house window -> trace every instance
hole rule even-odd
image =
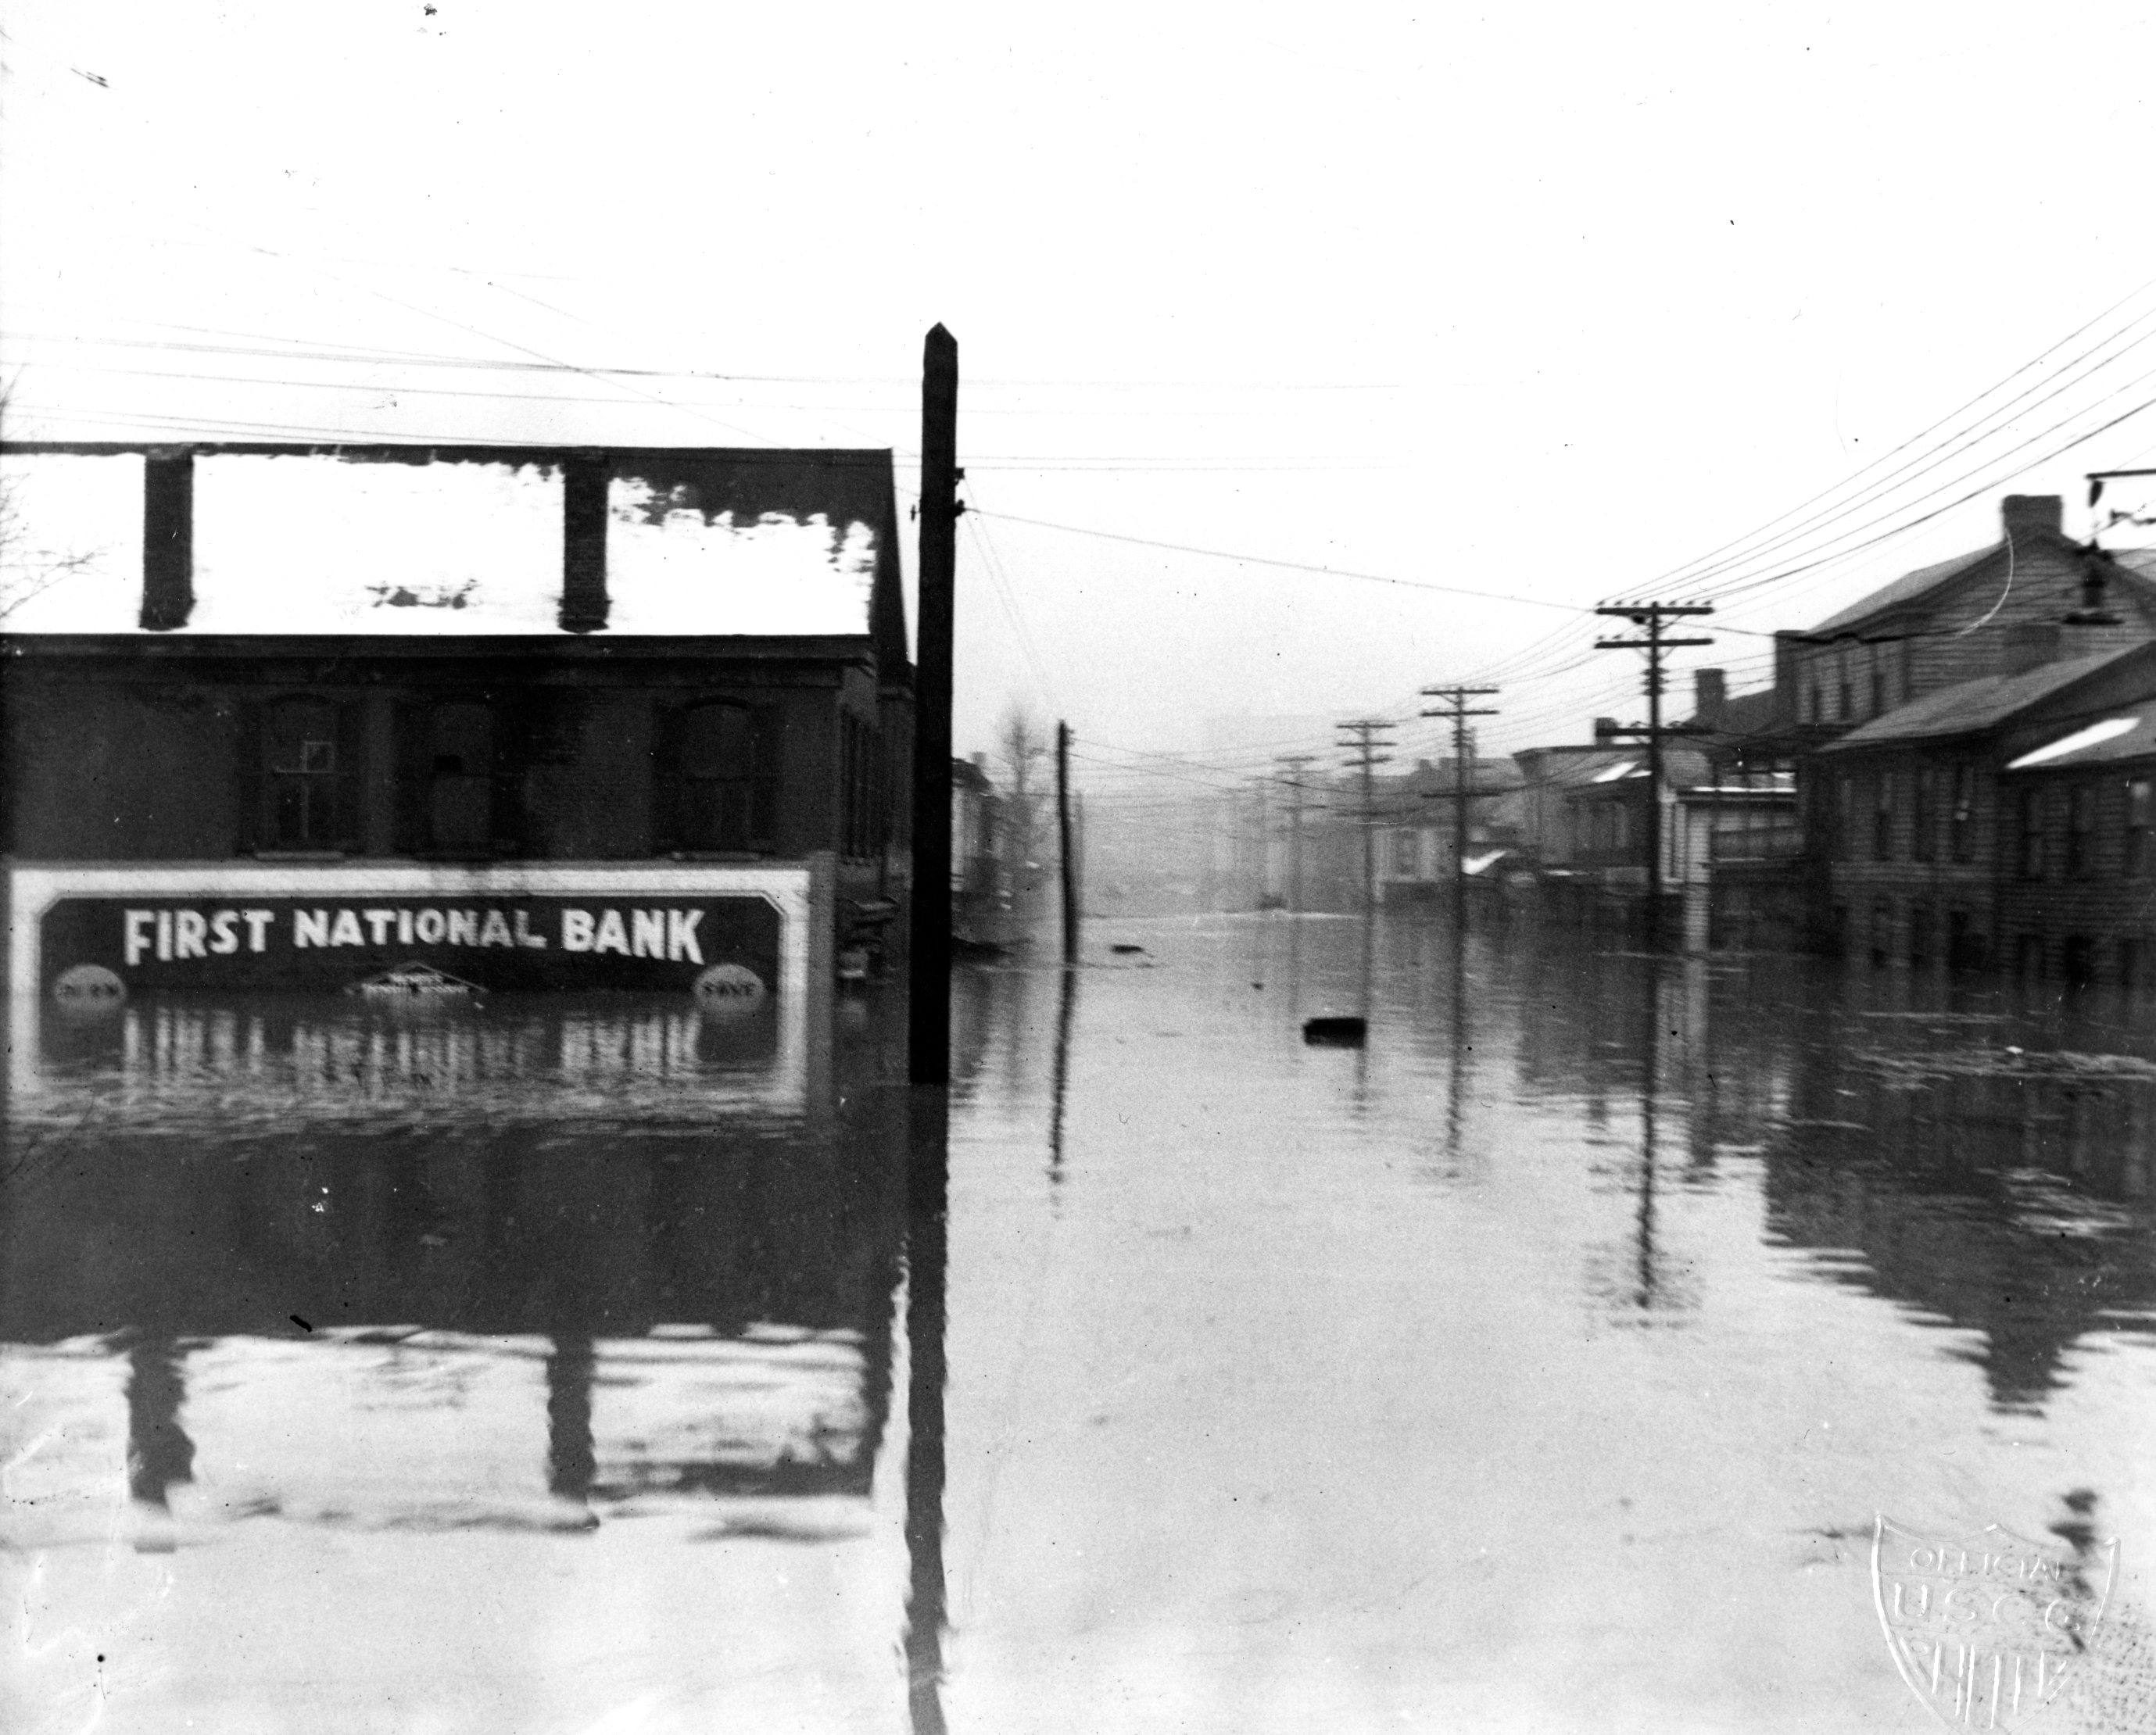
[[[1852,775],[1845,773],[1838,780],[1835,846],[1834,854],[1838,857],[1854,858],[1856,835],[1855,816],[1856,784]]]
[[[2092,783],[2075,784],[2069,791],[2069,821],[2067,836],[2066,866],[2069,875],[2085,878],[2094,871],[2094,847],[2097,816],[2097,789]]]
[[[2041,788],[2023,789],[2019,801],[2019,873],[2024,879],[2041,879],[2045,873],[2044,803]]]
[[[1932,962],[1933,914],[1928,904],[1912,903],[1908,915],[1907,938],[1907,957],[1912,968],[1922,968]]]
[[[1903,639],[1896,646],[1899,667],[1899,683],[1900,702],[1906,704],[1914,699],[1913,647],[1908,640]]]
[[[1417,837],[1414,831],[1404,828],[1394,832],[1394,867],[1396,876],[1411,879],[1416,876],[1418,864]]]
[[[1927,765],[1918,767],[1915,775],[1915,793],[1912,819],[1912,859],[1931,862],[1936,855],[1939,775],[1937,767]]]
[[[1875,648],[1872,654],[1871,669],[1871,714],[1876,717],[1887,709],[1887,673],[1884,659],[1887,654],[1883,648]]]
[[[300,698],[272,704],[263,713],[261,735],[262,796],[258,840],[260,847],[280,851],[309,851],[342,847],[352,842],[348,755],[339,707],[326,701]]]
[[[2150,832],[2152,783],[2148,777],[2128,779],[2125,787],[2125,840],[2123,871],[2131,876],[2147,875],[2151,867]]]
[[[699,852],[750,852],[771,847],[777,823],[776,729],[767,709],[723,700],[696,703],[666,717],[661,730],[661,847]]]
[[[1890,900],[1881,898],[1874,901],[1871,908],[1870,949],[1871,962],[1874,967],[1882,967],[1889,962],[1892,955],[1893,926],[1892,906]]]
[[[1807,721],[1815,724],[1822,720],[1822,710],[1821,693],[1820,687],[1815,683],[1809,687],[1806,693]]]
[[[1974,860],[1974,767],[1969,761],[1960,761],[1953,766],[1950,819],[1950,838],[1953,859],[1960,863]]]
[[[1872,833],[1873,859],[1884,862],[1892,859],[1892,827],[1897,777],[1892,770],[1881,770],[1876,778]]]

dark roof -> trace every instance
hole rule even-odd
[[[1820,750],[1832,753],[1914,740],[1942,739],[1976,733],[1995,726],[2039,699],[2050,696],[2118,660],[2146,649],[2145,646],[2132,646],[2046,663],[2017,674],[1987,676],[1939,689],[1869,721]]]
[[[1875,616],[1914,600],[1999,551],[2005,545],[2001,542],[1973,552],[1964,553],[1905,574],[1811,628],[1811,636],[1830,634],[1856,625]]]
[[[1456,792],[1455,762],[1448,758],[1433,764],[1420,764],[1404,774],[1376,779],[1373,793],[1379,801],[1398,804],[1433,796],[1450,796]],[[1467,761],[1468,794],[1476,796],[1492,796],[1521,786],[1523,775],[1509,758],[1476,757]]]
[[[1716,742],[1770,734],[1779,725],[1779,694],[1775,688],[1768,687],[1753,692],[1726,697],[1711,720],[1695,714],[1683,726],[1696,734]]]
[[[2004,541],[1913,571],[1866,596],[1810,629],[1805,637],[1816,638],[1845,632],[1893,609],[1915,601],[2007,550]],[[2156,550],[2105,550],[2108,559],[2129,580],[2129,587],[2146,601],[2148,594],[2143,586],[2156,580]],[[2056,531],[2034,531],[2034,539],[2077,555],[2086,552],[2083,545]],[[2025,549],[2030,538],[2025,536],[2015,545]]]

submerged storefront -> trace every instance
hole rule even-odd
[[[148,993],[540,990],[695,995],[715,1006],[773,1001],[783,1051],[802,1052],[844,947],[873,956],[901,929],[909,872],[904,811],[913,705],[888,453],[515,448],[12,445],[4,458],[18,512],[36,531],[12,550],[0,668],[9,989],[17,1001],[88,1006]]]

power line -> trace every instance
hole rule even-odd
[[[1578,613],[1577,606],[1436,583],[1182,544],[1001,513],[988,513],[984,515],[1009,522],[1126,544],[1246,564],[1464,596]]]

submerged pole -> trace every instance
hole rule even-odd
[[[956,427],[958,373],[957,342],[940,323],[927,335],[923,358],[917,652],[916,659],[909,985],[909,1078],[913,1083],[947,1084],[949,1077],[949,986],[952,942],[952,713],[957,501]]]

